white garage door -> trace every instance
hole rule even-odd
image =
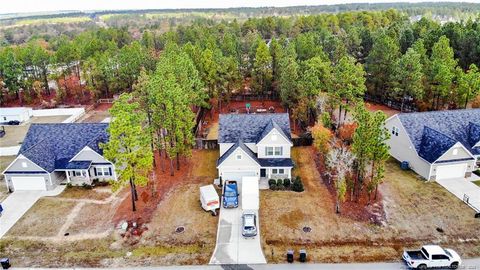
[[[466,167],[467,169],[467,164],[463,163],[462,164],[448,165],[440,166],[436,168],[436,179],[439,180],[444,179],[461,178],[465,177]]]
[[[242,177],[252,176],[256,176],[256,172],[252,171],[239,171],[235,172],[223,172],[222,175],[222,180],[234,180],[239,181],[243,178]]]
[[[14,189],[14,191],[29,190],[46,190],[46,186],[44,177],[11,177]]]

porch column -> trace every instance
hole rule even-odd
[[[86,174],[86,177],[89,184],[91,184],[89,170],[87,170],[89,169],[85,170]]]
[[[70,171],[66,171],[67,181],[67,183],[70,183],[71,182],[70,177]]]

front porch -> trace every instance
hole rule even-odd
[[[91,185],[92,183],[92,179],[91,177],[88,169],[83,169],[85,170],[70,170],[66,171],[66,183],[71,185],[78,186],[86,184],[87,185]]]
[[[63,171],[66,177],[62,183],[69,184],[75,186],[88,185],[92,185],[94,181],[105,181],[116,180],[116,176],[112,164],[101,164],[89,163],[88,165],[86,164],[83,166],[78,166],[75,168],[68,168]]]

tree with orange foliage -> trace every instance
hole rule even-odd
[[[329,143],[331,140],[333,136],[333,132],[329,129],[323,126],[324,125],[320,122],[322,121],[317,121],[317,123],[312,127],[311,131],[313,140],[313,144],[317,151],[324,155],[327,155],[330,149],[330,147]]]
[[[338,130],[338,136],[343,142],[347,144],[351,144],[353,139],[353,135],[354,135],[357,124],[355,123],[345,123],[345,124],[341,126]]]

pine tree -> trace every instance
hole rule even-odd
[[[138,198],[136,188],[137,185],[143,186],[147,184],[148,180],[148,175],[152,167],[153,160],[150,145],[150,139],[148,133],[144,132],[144,126],[146,123],[146,116],[140,109],[139,103],[133,100],[132,94],[122,94],[114,103],[110,111],[112,117],[112,121],[108,127],[109,139],[107,143],[101,145],[105,158],[114,163],[118,180],[112,183],[112,189],[117,190],[129,184],[132,198],[132,210],[136,212],[136,207],[135,202]]]
[[[255,91],[260,94],[266,94],[270,89],[272,81],[272,57],[270,54],[268,47],[262,39],[259,44],[256,50],[255,58],[253,66],[252,79],[252,84]]]

